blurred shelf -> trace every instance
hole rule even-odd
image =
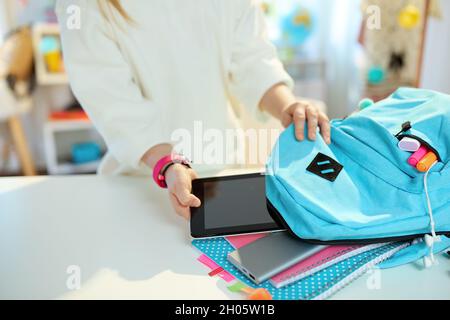
[[[53,167],[51,174],[57,175],[61,175],[80,174],[94,173],[98,170],[97,169],[100,164],[100,160],[83,164],[76,164],[69,162],[63,162],[58,164]]]
[[[106,146],[102,138],[93,125],[89,120],[48,120],[44,126],[44,141],[47,169],[48,173],[52,175],[87,174],[96,172],[101,160],[94,161],[83,164],[76,164],[71,161],[72,155],[72,145],[87,142],[94,142],[99,145],[103,154],[106,152]]]
[[[288,73],[297,81],[302,81],[306,82],[319,80],[325,83],[326,81],[326,69],[327,65],[325,60],[321,59],[314,59],[306,58],[302,59],[298,58],[284,63],[284,65]]]
[[[324,65],[326,64],[326,60],[321,58],[296,58],[294,59],[289,61],[285,61],[284,64],[289,66],[302,65],[320,65],[318,66]]]
[[[49,120],[45,125],[46,130],[57,131],[70,131],[85,130],[94,129],[94,127],[92,123],[88,120]]]
[[[42,85],[48,86],[53,85],[64,85],[69,84],[68,76],[64,73],[65,74],[52,74],[44,72],[42,72],[37,76],[39,84]]]

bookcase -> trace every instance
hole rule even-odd
[[[75,164],[71,158],[71,149],[74,144],[86,142],[94,142],[100,146],[102,153],[106,153],[106,146],[102,138],[89,120],[90,119],[62,119],[54,120],[49,116],[43,126],[43,137],[46,167],[48,174],[55,175],[80,174],[95,173],[99,164],[100,160],[90,162],[81,164]],[[33,44],[35,55],[35,67],[37,83],[40,86],[54,86],[69,85],[68,77],[63,68],[59,26],[56,24],[49,24],[36,24],[33,28]],[[49,58],[61,59],[61,67],[55,66],[49,67],[49,61],[46,61],[45,50],[55,50],[54,56]]]

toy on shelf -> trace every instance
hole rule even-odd
[[[40,48],[40,52],[43,56],[45,62],[46,68],[49,73],[64,73],[64,66],[62,56],[62,51],[58,37],[54,35],[46,35],[42,37],[41,42],[39,46]]]
[[[68,78],[64,67],[60,36],[59,26],[56,24],[37,24],[33,26],[33,40],[35,60],[35,64],[37,83],[41,85],[62,85],[68,83]]]
[[[72,155],[72,162],[76,164],[83,164],[100,160],[102,156],[101,148],[98,143],[94,142],[85,142],[83,143],[78,143],[73,145],[71,149]]]

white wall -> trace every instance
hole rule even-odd
[[[329,116],[332,118],[338,118],[346,116],[355,110],[355,108],[360,99],[361,93],[361,82],[358,61],[358,57],[360,54],[360,46],[357,42],[358,35],[361,23],[361,16],[360,1],[350,0],[341,0],[337,1],[326,1],[323,4],[323,9],[326,13],[326,19],[322,20],[325,30],[323,49],[327,63],[328,93],[327,102],[329,109]]]
[[[0,43],[2,43],[4,34],[7,32],[11,23],[10,7],[10,1],[8,0],[0,0]]]
[[[424,60],[422,76],[422,87],[443,92],[450,94],[450,0],[440,0],[443,17],[441,20],[434,18],[430,18],[429,26],[427,35]]]

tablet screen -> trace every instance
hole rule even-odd
[[[262,174],[215,178],[198,180],[194,182],[194,193],[202,202],[202,207],[197,209],[192,210],[191,230],[199,237],[246,233],[275,230],[279,229],[278,225],[272,219],[267,209],[265,191],[265,179]]]
[[[224,227],[231,227],[254,224],[271,223],[273,222],[266,208],[264,177],[252,177],[237,181],[233,180],[210,182],[204,183],[205,193],[205,227],[208,229]],[[209,194],[208,196],[208,190],[215,190]]]

